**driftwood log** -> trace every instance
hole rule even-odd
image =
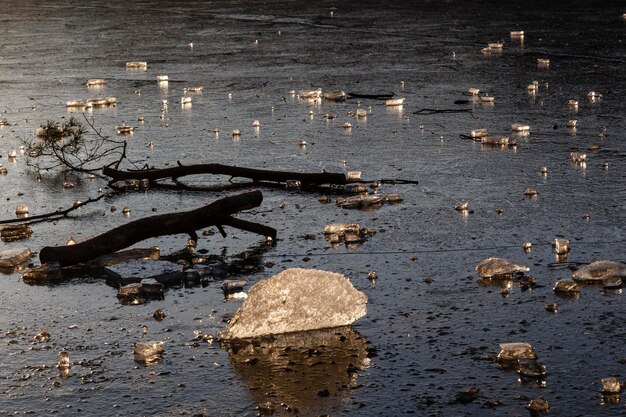
[[[265,170],[231,166],[219,164],[207,164],[183,165],[179,163],[176,167],[160,169],[148,169],[128,171],[124,171],[105,166],[102,173],[115,181],[136,180],[141,180],[146,179],[150,181],[170,178],[175,181],[180,177],[191,175],[203,174],[224,175],[233,178],[239,177],[251,179],[256,182],[286,182],[290,180],[299,180],[302,185],[341,184],[347,184],[347,180],[345,174],[341,173],[330,173],[326,172],[318,173],[304,173],[284,171]]]
[[[53,247],[44,247],[40,252],[40,260],[42,264],[50,262],[59,262],[63,267],[83,263],[99,256],[112,253],[125,248],[146,239],[159,236],[177,234],[189,234],[193,239],[197,240],[196,230],[210,226],[215,225],[223,232],[222,226],[229,226],[259,234],[276,239],[276,230],[270,227],[231,217],[232,214],[259,206],[263,199],[261,191],[256,190],[220,199],[200,208],[185,212],[181,212],[158,215],[136,220],[110,230],[85,241],[73,245]]]

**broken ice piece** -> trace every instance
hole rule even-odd
[[[538,58],[537,60],[538,68],[542,69],[546,69],[548,68],[550,64],[550,60],[546,58]]]
[[[160,341],[154,341],[152,342],[138,343],[134,343],[133,347],[134,359],[137,362],[145,364],[152,364],[162,359],[162,356],[164,352],[164,342]]]
[[[192,102],[192,98],[189,96],[185,96],[181,98],[181,104],[186,105],[191,104]]]
[[[388,99],[385,101],[385,105],[388,106],[402,106],[404,102],[404,98],[398,98],[394,99]]]
[[[341,236],[345,235],[348,232],[359,234],[360,232],[360,224],[327,224],[324,228],[323,233],[326,235],[331,235],[335,234]]]
[[[131,305],[143,304],[146,299],[155,299],[159,300],[164,298],[164,285],[153,279],[144,279],[138,283],[132,283],[127,285],[121,286],[118,290],[117,296],[122,304]]]
[[[510,343],[503,343],[499,344],[501,350],[497,357],[497,362],[508,362],[517,361],[520,359],[536,360],[538,358],[531,344],[524,342],[512,342]]]
[[[486,146],[505,146],[509,145],[509,137],[507,136],[485,136],[480,138],[480,143]]]
[[[511,31],[510,33],[510,37],[513,38],[519,38],[524,37],[524,31],[520,30],[521,31]]]
[[[129,69],[147,69],[147,65],[148,65],[146,61],[128,61],[130,62],[126,62],[126,68]]]
[[[492,96],[482,96],[481,98],[481,102],[486,103],[493,103],[495,100],[496,99]]]
[[[563,279],[556,282],[553,289],[555,293],[564,294],[576,294],[581,292],[577,284],[573,281],[565,279]]]
[[[319,99],[322,93],[322,89],[318,89],[316,90],[300,91],[299,96],[299,98],[304,99]]]
[[[469,209],[469,204],[468,202],[464,202],[455,206],[455,210],[461,212],[467,212]]]
[[[576,163],[582,163],[586,162],[587,158],[587,155],[583,153],[577,152],[571,152],[570,155],[572,161]]]
[[[530,126],[529,125],[517,124],[517,123],[511,125],[511,130],[517,132],[527,132],[530,130]]]
[[[88,87],[97,86],[103,86],[107,84],[107,81],[104,79],[88,79],[86,84]]]
[[[499,278],[497,277],[507,278],[517,273],[530,271],[527,266],[516,264],[506,259],[494,257],[490,257],[480,262],[474,269],[484,278]]]
[[[124,135],[131,134],[133,133],[135,128],[131,126],[127,125],[123,124],[125,125],[120,125],[116,126],[116,131],[118,135]]]
[[[488,135],[487,129],[475,129],[470,131],[470,137],[475,138],[479,138],[484,137]]]
[[[543,398],[539,398],[531,400],[525,406],[529,411],[532,416],[536,416],[540,414],[547,413],[549,410],[549,406],[548,401]]]
[[[619,394],[623,388],[623,384],[620,380],[614,377],[610,377],[608,378],[604,378],[601,380],[602,388],[602,394]]]
[[[66,370],[70,368],[71,364],[69,358],[69,353],[66,351],[60,351],[59,354],[59,358],[58,362],[56,366],[59,370]]]
[[[571,119],[573,120],[568,120],[567,125],[568,128],[576,128],[577,122],[577,120]]]
[[[554,248],[556,253],[560,255],[565,254],[569,252],[569,242],[567,239],[561,238],[555,238],[552,243],[553,248]]]
[[[622,262],[618,262],[605,260],[598,260],[600,261],[595,261],[588,265],[584,266],[573,272],[572,277],[576,282],[594,282],[601,281],[613,276],[617,277],[626,278],[626,264]]]
[[[535,189],[529,188],[527,188],[524,192],[523,194],[528,197],[533,197],[538,195],[538,193]]]
[[[161,83],[162,82],[166,83],[170,80],[169,79],[168,75],[157,75],[156,78],[157,82]]]
[[[18,224],[14,225],[6,225],[0,227],[0,234],[1,240],[5,242],[9,242],[17,240],[26,239],[32,235],[32,229],[26,224]]]
[[[468,89],[468,93],[473,96],[477,96],[479,94],[480,90],[480,89],[473,87]]]
[[[81,108],[85,107],[85,101],[83,100],[69,100],[71,101],[66,101],[66,107],[69,108]]]
[[[359,181],[361,177],[362,172],[360,171],[349,171],[345,174],[347,182],[348,181]]]
[[[0,269],[11,269],[24,263],[28,261],[32,255],[32,251],[28,248],[19,248],[15,249],[11,249],[0,251]]]

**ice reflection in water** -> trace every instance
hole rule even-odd
[[[350,389],[358,386],[358,373],[370,365],[366,339],[350,327],[342,327],[305,332],[277,335],[257,340],[230,342],[224,345],[228,352],[230,361],[237,375],[248,389],[254,402],[262,409],[273,408],[277,415],[296,409],[307,415],[339,404],[348,394]]]

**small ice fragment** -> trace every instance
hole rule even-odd
[[[58,357],[59,355],[59,359],[57,365],[56,364],[57,369],[62,370],[68,370],[71,366],[71,365],[69,357],[69,353],[66,351],[60,351]]]
[[[184,92],[195,93],[202,93],[203,91],[203,87],[201,86],[197,86],[195,87],[187,87],[183,89]]]
[[[388,99],[385,101],[385,105],[388,106],[402,106],[404,102],[404,98],[399,98],[395,99]]]
[[[538,191],[534,189],[530,188],[527,188],[524,192],[523,194],[526,196],[533,197],[538,195]]]
[[[120,125],[116,126],[116,131],[118,135],[126,135],[131,134],[134,132],[135,128],[131,126],[123,124],[124,125]]]
[[[17,156],[17,151],[14,149],[12,149],[8,151],[8,158],[16,158]]]
[[[623,384],[618,378],[612,377],[607,378],[603,378],[601,381],[602,387],[602,394],[619,394],[623,388]]]
[[[465,212],[469,211],[469,204],[468,202],[464,202],[455,206],[455,210],[461,212]]]
[[[488,135],[488,133],[487,129],[475,129],[470,131],[470,137],[475,138],[479,138],[484,137]]]
[[[147,364],[151,364],[161,360],[164,352],[164,342],[160,341],[152,341],[154,342],[138,343],[134,343],[133,348],[134,357],[135,361],[140,363]]]
[[[473,87],[472,87],[468,89],[468,93],[473,96],[475,96],[479,95],[480,89]]]
[[[298,94],[301,99],[319,99],[322,94],[322,89],[318,89],[314,90],[302,91]]]
[[[491,42],[493,43],[488,43],[488,48],[493,49],[502,49],[503,47],[503,42]]]
[[[291,180],[287,180],[286,183],[286,188],[291,189],[297,189],[301,188],[302,184],[300,180],[293,179]]]
[[[573,100],[573,99],[568,101],[568,106],[573,107],[578,107],[578,100]]]
[[[577,124],[577,120],[573,120],[568,120],[567,125],[568,128],[576,128]]]
[[[40,332],[34,336],[34,338],[37,342],[41,342],[44,343],[48,341],[50,337],[50,334],[46,331],[42,331]]]
[[[528,253],[529,252],[532,250],[532,243],[530,242],[525,242],[523,245],[523,250]]]
[[[185,96],[181,98],[181,104],[191,104],[192,102],[192,98],[188,96]]]
[[[553,288],[554,293],[567,294],[576,294],[580,292],[580,288],[578,286],[574,281],[565,279],[561,279],[556,282]]]
[[[346,122],[343,124],[343,128],[346,129],[351,129],[352,127],[351,123],[350,122]]]
[[[561,238],[555,238],[552,243],[553,248],[554,248],[556,253],[560,255],[565,254],[569,252],[569,242],[567,239]]]
[[[169,80],[169,79],[168,75],[157,75],[156,78],[157,82],[161,83],[162,82],[168,82]]]
[[[29,213],[29,209],[28,205],[25,205],[21,204],[17,206],[15,212],[16,215],[22,215],[27,214]]]
[[[85,107],[85,101],[83,100],[69,100],[71,101],[66,101],[66,107],[69,108],[80,108]]]
[[[344,236],[346,233],[350,232],[360,234],[360,224],[340,224],[326,224],[323,231],[324,235],[337,235],[340,237]]]
[[[542,166],[540,170],[541,174],[543,175],[547,175],[548,171],[548,168],[546,166]]]
[[[260,127],[260,123],[259,120],[254,120],[252,124],[252,127]]]
[[[237,137],[241,135],[241,133],[239,129],[233,129],[231,133],[231,134],[233,137]]]
[[[500,346],[501,350],[497,357],[497,362],[509,362],[516,361],[520,359],[524,359],[535,360],[538,358],[531,344],[524,342],[513,342],[509,343],[501,343]]]
[[[543,398],[538,398],[532,400],[528,402],[525,406],[533,416],[549,412],[549,406],[548,401]]]
[[[88,79],[86,84],[88,87],[95,86],[103,86],[107,84],[107,80],[103,79]]]
[[[511,31],[510,33],[510,37],[513,38],[519,38],[524,37],[524,31],[522,30],[518,30],[520,31]]]
[[[493,103],[495,100],[496,99],[492,96],[482,96],[481,98],[481,102],[486,103]]]
[[[530,130],[530,126],[529,125],[517,124],[517,123],[511,125],[511,130],[517,132],[526,132]]]
[[[360,171],[349,171],[345,174],[347,182],[348,181],[359,181],[361,177],[362,172]]]
[[[325,99],[329,101],[338,101],[336,102],[346,101],[347,96],[345,92],[342,90],[338,91],[335,91],[327,92],[323,94],[324,99]]]
[[[528,266],[516,264],[509,260],[495,257],[490,257],[481,261],[475,268],[476,272],[483,278],[506,277],[511,277],[512,275],[530,271]]]
[[[357,109],[356,114],[357,118],[366,118],[367,116],[367,111],[364,109]]]
[[[480,138],[480,140],[481,144],[491,146],[505,146],[509,145],[509,137],[507,136],[485,136]]]
[[[147,65],[148,65],[146,61],[128,61],[130,62],[126,62],[126,69],[147,69]]]
[[[550,60],[546,58],[538,58],[537,60],[538,68],[542,69],[546,69],[548,68],[550,64]]]
[[[571,151],[570,156],[573,162],[578,163],[582,163],[586,162],[587,158],[587,155],[583,153],[577,152],[572,152]]]

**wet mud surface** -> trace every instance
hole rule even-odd
[[[351,328],[268,341],[249,347],[223,346],[215,339],[242,301],[224,301],[220,278],[194,286],[167,288],[164,299],[137,305],[120,305],[116,290],[98,275],[43,285],[26,285],[18,272],[0,275],[0,412],[4,415],[259,415],[383,415],[468,416],[527,415],[524,405],[531,399],[545,397],[553,415],[623,416],[625,402],[609,403],[600,395],[602,377],[626,378],[624,295],[585,285],[577,298],[558,298],[551,289],[557,280],[571,277],[572,267],[601,259],[626,261],[626,105],[625,11],[621,2],[578,2],[567,7],[544,2],[423,2],[417,6],[406,2],[202,2],[38,2],[5,0],[0,18],[0,117],[10,124],[0,127],[0,161],[9,172],[1,177],[0,218],[13,218],[17,204],[28,204],[32,215],[50,212],[97,194],[107,181],[71,174],[44,173],[38,182],[18,148],[43,122],[83,116],[66,110],[65,101],[115,95],[119,104],[87,113],[104,135],[116,136],[115,127],[125,122],[137,128],[128,138],[128,158],[156,167],[185,163],[218,163],[248,167],[313,172],[363,171],[363,179],[398,178],[419,181],[419,185],[384,184],[378,192],[400,194],[402,202],[368,210],[351,210],[319,202],[319,193],[263,187],[263,205],[239,217],[278,229],[277,245],[259,250],[259,236],[232,229],[226,239],[217,234],[200,237],[197,250],[221,257],[229,278],[246,278],[248,286],[290,267],[317,268],[342,273],[369,297],[368,314]],[[27,246],[34,250],[92,236],[136,218],[198,207],[232,192],[184,192],[150,189],[109,197],[79,209],[67,220],[37,224],[28,240],[0,244],[1,250]],[[504,342],[530,342],[548,371],[544,383],[524,381],[492,360]],[[480,280],[473,267],[492,255],[528,266],[538,285],[530,289],[517,283]],[[343,103],[303,100],[289,92],[319,88],[366,94],[390,91],[405,99],[403,107],[385,107],[383,100],[350,99]],[[378,232],[359,245],[331,245],[321,233],[327,223],[357,223]],[[150,366],[134,362],[133,342],[165,341],[163,359]],[[515,140],[517,147],[487,147],[460,136],[480,127]],[[158,245],[165,255],[185,247],[187,235],[143,241],[141,247]],[[559,235],[571,241],[567,260],[558,260],[550,243]],[[472,86],[496,98],[491,106],[464,94]],[[71,367],[65,376],[56,367],[60,351],[68,351]],[[200,177],[184,178],[191,185],[216,184],[228,179]],[[529,136],[515,136],[509,129],[512,123],[530,124]],[[126,61],[147,60],[147,71],[127,71]],[[107,78],[105,89],[86,89],[86,79]],[[482,53],[482,47],[503,40],[502,52]],[[585,167],[570,160],[574,151],[588,154]],[[157,85],[156,75],[169,75],[167,89]],[[512,30],[525,30],[524,42],[509,37]],[[359,107],[369,111],[366,120],[351,116]],[[190,86],[204,86],[202,94],[182,93]],[[424,109],[455,110],[427,115],[413,112]],[[467,201],[471,210],[464,215],[453,208]],[[537,58],[550,58],[549,68],[538,68]],[[538,80],[537,94],[528,94],[527,85]],[[162,322],[152,316],[159,307],[166,313]],[[588,100],[589,91],[601,92],[601,100]],[[191,95],[193,105],[182,107],[180,99]],[[522,195],[528,187],[539,191],[533,198]],[[554,302],[559,308],[555,314],[544,307]],[[377,281],[368,280],[369,271],[377,271]],[[565,125],[576,118],[576,130]],[[169,111],[160,113],[165,98]]]

